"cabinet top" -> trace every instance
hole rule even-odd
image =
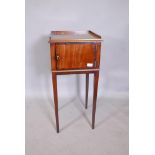
[[[101,36],[91,31],[51,31],[50,37],[49,39],[49,43],[64,42],[101,42],[102,40]]]

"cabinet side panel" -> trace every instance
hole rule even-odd
[[[96,68],[99,68],[100,66],[100,61],[101,47],[101,43],[97,43],[97,47],[96,45],[97,48],[96,53],[97,51],[96,56]]]

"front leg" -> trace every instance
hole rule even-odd
[[[58,109],[58,100],[57,87],[57,77],[56,73],[52,73],[53,88],[54,104],[55,106],[55,111],[56,123],[57,133],[59,133],[59,122]]]
[[[94,129],[95,125],[95,120],[96,106],[97,96],[98,86],[99,72],[100,71],[98,71],[94,73],[94,86],[93,99],[93,104],[92,117],[92,129]]]

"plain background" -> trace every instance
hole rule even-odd
[[[101,35],[104,40],[102,44],[101,57],[101,67],[99,85],[98,96],[115,95],[128,95],[128,91],[129,87],[128,85],[129,75],[128,70],[129,66],[128,41],[128,22],[129,18],[128,9],[128,0],[60,0],[26,0],[26,45],[25,58],[26,88],[26,96],[30,96],[34,97],[39,96],[53,96],[52,87],[50,65],[50,54],[48,40],[48,36],[51,30],[91,30]],[[79,93],[84,96],[85,88],[85,75],[68,75],[66,76],[58,76],[58,88],[60,97],[69,97],[75,96]],[[92,93],[92,77],[91,75],[90,84],[90,93]]]

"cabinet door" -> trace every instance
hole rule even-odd
[[[60,44],[56,44],[56,66],[57,70],[68,69],[81,69],[92,68],[96,68],[97,48],[96,44],[90,43],[84,43],[86,44],[78,43],[58,43]]]

